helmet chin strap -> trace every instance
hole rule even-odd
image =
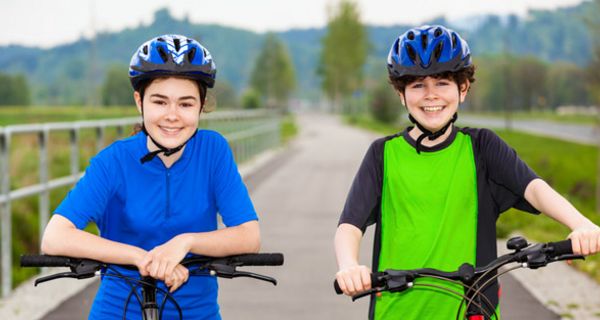
[[[150,161],[160,153],[164,153],[164,155],[168,157],[177,152],[181,150],[189,140],[193,138],[196,134],[197,130],[194,131],[194,132],[185,142],[174,148],[167,148],[162,145],[155,140],[146,130],[145,126],[142,126],[142,130],[159,149],[154,151],[152,151],[143,156],[140,160],[142,164],[146,163],[146,162]]]
[[[435,132],[433,132],[427,129],[418,122],[416,120],[409,112],[409,119],[412,123],[416,125],[422,133],[416,141],[416,151],[419,155],[423,148],[422,141],[427,138],[432,141],[438,138],[444,134],[451,125],[453,123],[457,120],[457,112],[455,112],[451,119],[439,130]],[[403,95],[405,107],[407,106],[406,99]],[[459,91],[459,100],[460,98],[460,89]],[[407,109],[408,111],[408,106]]]
[[[409,114],[410,121],[416,125],[422,133],[416,141],[416,150],[419,155],[423,147],[422,142],[426,137],[431,141],[432,141],[438,138],[444,134],[453,122],[454,123],[457,119],[457,113],[455,112],[452,118],[448,122],[447,124],[443,126],[439,131],[433,132],[429,130],[424,127],[418,122],[416,120],[413,116]]]

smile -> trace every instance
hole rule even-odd
[[[436,112],[440,111],[444,109],[444,106],[424,106],[420,108],[426,112]]]
[[[172,135],[179,133],[182,129],[183,128],[179,128],[165,127],[159,126],[159,127],[163,132],[167,134]]]

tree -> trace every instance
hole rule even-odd
[[[0,105],[15,105],[24,106],[30,104],[30,93],[29,86],[26,79],[24,75],[20,74],[12,76],[0,73]]]
[[[133,90],[126,72],[126,67],[119,65],[114,65],[109,68],[104,82],[101,88],[102,104],[106,106],[125,105],[131,105],[133,102]]]
[[[231,109],[236,108],[239,106],[238,98],[235,90],[230,83],[225,80],[220,80],[215,83],[215,87],[213,89],[214,94],[216,98],[217,104],[219,108]],[[210,89],[209,92],[210,95]]]
[[[295,71],[286,47],[273,33],[266,34],[266,39],[254,65],[250,80],[250,85],[262,98],[265,101],[268,108],[273,108],[278,107],[287,110],[287,103],[290,96],[296,85]]]
[[[322,39],[322,49],[317,73],[322,77],[322,89],[334,103],[334,107],[339,111],[341,100],[348,97],[355,91],[362,87],[363,75],[363,69],[368,53],[368,36],[366,30],[361,21],[356,3],[346,0],[342,0],[337,7],[330,12],[327,27],[327,33]]]
[[[260,95],[257,91],[251,88],[250,87],[244,94],[242,98],[242,107],[245,109],[256,109],[260,107],[261,106]]]

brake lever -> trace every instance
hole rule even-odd
[[[554,257],[551,261],[552,262],[568,260],[585,260],[585,256],[581,255],[569,254],[565,254],[567,255],[562,255],[558,257]]]
[[[218,264],[212,263],[209,268],[214,275],[225,278],[247,277],[272,283],[273,285],[277,285],[277,280],[271,277],[266,276],[259,274],[251,272],[241,271],[237,271],[235,266],[228,265],[222,264]]]
[[[366,296],[370,296],[371,294],[378,293],[384,291],[384,289],[380,288],[373,288],[368,290],[353,296],[352,295],[352,300],[353,302],[357,300]]]
[[[65,272],[61,272],[63,273],[58,273],[36,279],[34,283],[34,287],[41,283],[61,278],[65,278],[84,279],[93,277],[96,275],[95,272],[89,273],[85,273]]]

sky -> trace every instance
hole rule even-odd
[[[338,0],[298,0],[294,1],[274,0],[85,0],[0,0],[0,45],[17,44],[46,48],[75,41],[83,36],[89,37],[94,31],[118,31],[126,28],[151,23],[155,10],[167,7],[175,18],[188,17],[192,23],[214,23],[246,29],[258,32],[287,30],[293,28],[322,27],[326,25],[328,8],[335,4]],[[356,0],[360,9],[362,22],[370,25],[419,24],[429,19],[443,15],[450,20],[463,18],[478,14],[492,13],[499,14],[513,13],[523,16],[530,9],[552,9],[558,7],[572,6],[587,0],[403,0]]]

